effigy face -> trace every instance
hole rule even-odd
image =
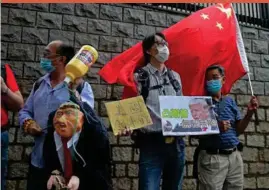
[[[73,103],[69,102],[68,102],[61,105],[56,112],[54,117],[53,120],[53,125],[57,134],[62,137],[65,138],[70,138],[75,133],[81,131],[84,121],[84,115],[80,110],[79,106]]]

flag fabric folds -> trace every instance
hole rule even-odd
[[[167,67],[179,73],[181,77],[183,90],[183,95],[194,96],[205,95],[204,87],[205,75],[205,71],[208,66],[215,64],[223,66],[226,72],[226,81],[223,87],[223,94],[229,93],[232,86],[236,81],[248,72],[248,64],[241,34],[237,19],[231,4],[217,4],[196,12],[163,31],[168,43],[170,54],[168,61],[165,63]],[[99,75],[107,82],[111,84],[118,83],[125,86],[123,95],[123,99],[137,95],[133,74],[136,68],[140,67],[146,64],[144,61],[142,49],[142,43],[140,42],[122,53],[110,61],[100,70]]]

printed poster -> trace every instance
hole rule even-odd
[[[164,136],[176,136],[195,135],[199,135],[218,134],[219,132],[218,124],[213,109],[212,97],[198,96],[159,96],[160,106],[160,110],[162,121],[162,128]]]
[[[125,127],[129,127],[129,128],[134,130],[135,129],[142,128],[144,127],[152,124],[152,120],[146,106],[142,97],[143,96],[137,96],[139,97],[130,98],[118,101],[116,101],[105,103],[109,118],[113,131],[114,135],[117,135],[119,131],[123,130]]]

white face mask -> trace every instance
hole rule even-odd
[[[159,62],[163,63],[168,60],[170,52],[169,51],[168,47],[165,45],[158,45],[157,47],[158,53],[154,56]]]

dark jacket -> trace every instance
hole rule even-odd
[[[77,176],[80,180],[79,190],[112,190],[111,181],[110,151],[108,138],[105,136],[106,134],[95,126],[92,126],[85,120],[76,148],[77,152],[82,156],[86,163],[86,167],[83,167],[83,162],[80,157],[75,154],[76,158],[73,162],[73,175]],[[52,120],[55,113],[56,112],[50,113],[48,125],[49,123],[48,132],[44,144],[43,153],[45,164],[47,179],[48,180],[52,171],[54,170],[58,170],[62,172],[62,168],[59,160],[54,139],[54,128],[52,125]]]

